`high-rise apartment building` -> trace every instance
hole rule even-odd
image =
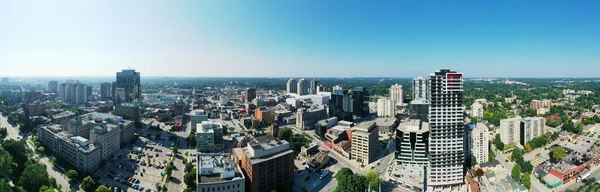
[[[363,165],[367,165],[375,161],[375,155],[377,151],[379,134],[378,128],[373,120],[369,122],[363,122],[351,128],[352,134],[351,133],[352,140],[351,155],[351,159],[363,164]]]
[[[291,184],[294,180],[294,152],[291,150],[288,142],[284,140],[279,140],[270,135],[258,137],[248,143],[246,148],[236,148],[232,149],[235,159],[241,167],[247,181],[246,191],[253,192],[274,191],[291,191]]]
[[[310,81],[309,92],[308,90],[309,94],[316,94],[318,92],[318,88],[317,86],[318,82],[317,81],[313,79],[313,80]]]
[[[251,101],[256,98],[256,89],[252,88],[249,88],[245,90],[245,101],[249,103],[249,102],[253,102]]]
[[[471,143],[469,148],[471,152],[475,157],[478,164],[484,163],[488,161],[489,145],[489,134],[488,127],[484,125],[486,124],[481,123],[477,123],[474,129],[472,129],[470,134],[467,134],[470,136],[470,140],[467,141]]]
[[[543,99],[545,100],[532,100],[530,103],[530,107],[532,110],[536,110],[540,108],[549,107],[550,107],[554,104],[552,104],[552,100],[548,99]]]
[[[518,117],[517,118],[513,118],[505,119],[500,120],[500,134],[502,143],[506,145],[511,145],[515,144],[520,143],[520,136],[519,138],[520,132],[520,127],[521,119],[522,118]]]
[[[58,86],[58,82],[56,81],[49,81],[48,86],[48,87],[47,91],[51,93],[58,93],[59,88]]]
[[[428,186],[434,188],[461,185],[464,183],[464,172],[465,154],[464,145],[465,133],[463,117],[463,84],[462,73],[458,73],[447,69],[443,69],[430,75],[431,87],[430,85],[431,101],[429,112],[429,120],[430,132],[429,149],[430,159],[428,168]]]
[[[89,97],[91,97],[93,93],[93,87],[91,86],[87,86],[85,87],[86,91],[86,100],[89,100]]]
[[[297,82],[297,94],[300,95],[306,95],[308,90],[307,85],[307,83],[305,79],[303,78],[301,79]]]
[[[100,88],[100,97],[104,99],[110,98],[112,97],[112,93],[111,88],[112,90],[112,85],[111,83],[103,82],[105,83],[101,83]]]
[[[430,92],[429,85],[430,87],[430,82],[428,78],[424,78],[419,76],[420,77],[414,78],[413,77],[412,83],[413,99],[421,99],[430,100]]]
[[[81,105],[86,103],[87,102],[86,87],[84,84],[79,83],[75,85],[75,98],[74,103],[78,105]]]
[[[394,85],[393,85],[389,88],[389,92],[390,98],[394,103],[396,105],[401,105],[403,102],[403,90],[402,85],[396,84]]]
[[[32,114],[33,111],[30,111],[31,108],[29,106],[30,104],[34,104],[37,102],[39,105],[41,98],[41,92],[36,91],[32,90],[33,91],[25,92],[23,100],[23,107],[25,118],[23,123],[26,128],[30,128],[30,119],[29,119]]]
[[[297,83],[295,79],[291,78],[287,81],[287,84],[286,89],[287,93],[296,93],[297,91]]]
[[[115,93],[113,96],[116,104],[127,102],[131,102],[135,100],[139,100],[141,97],[141,90],[140,73],[132,69],[126,69],[116,73],[116,86],[114,91]]]
[[[471,116],[474,117],[479,118],[479,119],[483,118],[484,110],[484,108],[482,104],[475,102],[477,103],[473,103],[471,107]]]
[[[388,98],[381,98],[377,100],[377,116],[380,117],[395,117],[395,114],[396,106],[394,101]]]
[[[526,117],[521,120],[519,135],[520,143],[523,147],[528,142],[532,140],[533,138],[541,136],[544,134],[545,118],[541,117]]]
[[[411,185],[413,189],[423,190],[425,178],[424,168],[429,164],[429,156],[428,152],[429,148],[429,124],[425,121],[417,119],[412,119],[407,121],[401,122],[396,131],[396,146],[395,159],[398,166],[401,171],[400,180],[407,185]]]

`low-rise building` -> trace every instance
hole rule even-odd
[[[390,134],[394,132],[398,125],[397,119],[392,117],[387,117],[389,118],[377,118],[375,121],[375,123],[378,129],[380,134]]]
[[[213,121],[204,121],[197,125],[196,134],[196,147],[197,151],[204,152],[208,152],[223,149],[224,146],[223,141],[223,129],[222,125]]]
[[[196,131],[196,125],[204,121],[208,121],[208,114],[205,110],[201,109],[198,109],[191,112],[190,119],[192,131]]]
[[[100,167],[102,160],[107,160],[112,157],[112,153],[110,156],[103,156],[103,151],[101,147],[80,136],[74,136],[62,130],[59,125],[50,125],[48,126],[43,126],[39,127],[37,135],[41,143],[49,150],[75,167],[78,171],[90,174],[97,170]]]
[[[206,154],[205,153],[197,155],[197,192],[219,191],[224,192],[243,192],[246,188],[246,179],[239,166],[231,154]]]

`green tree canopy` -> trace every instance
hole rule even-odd
[[[0,191],[7,192],[12,192],[13,190],[11,188],[9,183],[7,183],[4,179],[0,179]]]
[[[516,181],[520,180],[521,176],[520,177],[521,172],[521,168],[520,165],[517,164],[513,167],[511,177],[516,180],[518,180]]]
[[[371,188],[370,189],[376,191],[382,183],[382,179],[380,177],[379,172],[373,169],[369,169],[365,174],[366,179],[367,179]]]
[[[290,142],[292,141],[293,133],[291,129],[286,127],[284,127],[280,129],[278,135],[278,139],[282,140],[286,140],[286,141]]]
[[[97,185],[93,178],[89,177],[91,176],[86,176],[88,177],[85,177],[80,186],[83,190],[88,191],[95,191],[96,185]]]
[[[0,147],[0,180],[8,176],[12,176],[13,166],[13,159],[11,155],[1,146]]]
[[[564,150],[564,148],[560,147],[554,147],[556,148],[552,148],[550,154],[551,152],[551,158],[556,162],[560,161],[560,160],[566,156],[566,154]]]
[[[77,171],[72,169],[68,171],[65,176],[66,176],[70,179],[75,179],[78,175]]]
[[[96,192],[112,192],[107,186],[101,185],[96,189]]]
[[[25,190],[30,191],[37,191],[43,186],[51,186],[51,185],[45,165],[37,163],[33,163],[29,162],[26,166],[19,179],[19,185],[23,187]]]
[[[531,189],[531,182],[530,173],[525,173],[521,180],[521,181],[526,188],[527,186],[527,189]]]

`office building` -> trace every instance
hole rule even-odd
[[[313,79],[313,80],[310,81],[310,84],[308,92],[312,95],[317,94],[318,91],[319,93],[317,85],[318,83],[318,81],[317,81]]]
[[[209,152],[223,149],[224,145],[223,140],[223,128],[221,124],[211,121],[203,121],[197,125],[196,134],[196,147],[197,151],[204,152]]]
[[[46,114],[45,109],[46,111],[46,107],[45,103],[42,103],[38,100],[31,103],[27,104],[27,112],[29,113],[29,117],[37,116],[41,116]]]
[[[287,84],[286,89],[287,93],[296,93],[297,91],[297,83],[295,79],[291,78],[287,81]]]
[[[430,87],[430,82],[428,78],[424,78],[419,76],[420,77],[414,78],[413,78],[412,82],[413,100],[419,99],[430,100],[430,92],[429,85]]]
[[[479,103],[473,103],[471,107],[471,116],[479,119],[483,118],[484,110],[483,105]]]
[[[523,147],[528,142],[532,140],[533,138],[541,136],[544,134],[545,118],[541,117],[526,117],[521,120],[520,127],[519,135],[520,143]]]
[[[255,138],[248,143],[247,147],[241,148],[234,148],[233,153],[236,161],[240,165],[246,179],[246,191],[253,192],[259,192],[276,190],[277,191],[291,191],[291,185],[294,181],[294,161],[295,155],[288,142],[284,140],[279,140],[270,135]]]
[[[513,145],[519,143],[520,143],[520,130],[521,118],[517,117],[515,118],[504,119],[500,120],[500,134],[502,143],[506,145]]]
[[[324,138],[328,141],[324,143],[326,147],[331,149],[335,152],[341,155],[345,158],[351,159],[350,158],[352,142],[352,131],[351,129],[354,124],[353,122],[343,121],[339,121],[336,125],[327,130],[324,136]]]
[[[366,117],[370,115],[368,103],[369,101],[369,96],[368,92],[366,88],[358,87],[352,91],[352,96],[353,104],[352,111],[353,115],[360,117]]]
[[[275,110],[271,109],[257,108],[255,111],[255,116],[258,121],[266,123],[266,124],[270,124],[276,122],[277,119],[276,116]]]
[[[363,164],[363,165],[367,165],[375,161],[375,155],[378,150],[378,143],[379,134],[378,129],[374,122],[363,122],[351,128],[352,134],[351,133],[352,140],[351,155],[351,159]]]
[[[116,78],[114,94],[113,96],[115,101],[114,102],[116,105],[127,102],[132,102],[136,100],[141,100],[141,90],[140,73],[132,69],[125,69],[120,72],[116,72]]]
[[[317,127],[315,129],[315,134],[321,138],[324,138],[325,134],[327,131],[329,129],[338,124],[338,118],[336,117],[332,117],[330,118],[318,121],[317,123]]]
[[[249,88],[245,90],[245,101],[248,102],[252,102],[252,100],[256,98],[256,89],[252,88]]]
[[[443,188],[464,184],[464,165],[465,161],[464,140],[465,135],[463,117],[463,83],[462,74],[447,69],[443,69],[430,75],[430,83],[431,102],[429,110],[430,141],[429,148],[430,160],[428,168],[428,186],[434,188]]]
[[[403,90],[402,85],[398,84],[393,84],[389,89],[390,100],[392,100],[395,106],[396,105],[401,105],[403,102]]]
[[[314,130],[317,123],[319,121],[328,118],[327,113],[325,109],[312,109],[300,108],[302,109],[298,109],[297,114],[296,123],[296,127],[303,130]]]
[[[175,116],[184,115],[188,107],[186,102],[182,100],[177,100],[177,101],[173,103],[173,115]]]
[[[344,90],[340,89],[336,89],[332,92],[331,99],[329,102],[329,108],[328,112],[330,117],[336,117],[340,120],[352,121],[353,119],[353,114],[354,100],[352,96],[352,91]]]
[[[207,192],[211,191],[218,192],[244,192],[246,188],[245,183],[246,180],[239,166],[231,154],[208,154],[204,153],[197,156],[197,173],[196,177],[197,183],[196,192]]]
[[[103,99],[107,99],[112,97],[112,93],[111,88],[112,90],[112,84],[110,83],[104,82],[106,83],[101,83],[100,88],[100,97]]]
[[[91,129],[89,137],[90,142],[95,144],[96,146],[100,148],[102,158],[103,157],[110,158],[117,153],[120,147],[120,140],[119,125],[109,124],[97,124]]]
[[[204,121],[208,121],[208,114],[205,110],[201,109],[197,109],[193,111],[192,111],[190,116],[190,120],[192,131],[196,131],[197,130],[196,128],[197,124],[198,124]]]
[[[486,124],[481,123],[477,123],[474,129],[472,129],[469,135],[471,139],[467,142],[470,142],[469,148],[471,152],[472,155],[475,156],[476,162],[479,164],[487,162],[490,148],[489,147],[489,142],[490,138],[488,127],[484,125]]]
[[[388,98],[381,98],[377,100],[377,116],[380,117],[395,117],[396,105],[394,101]]]
[[[428,122],[428,119],[430,102],[429,100],[421,99],[417,99],[411,101],[408,106],[409,117],[412,119],[420,119],[421,121]]]
[[[58,93],[59,90],[58,83],[57,81],[49,81],[48,86],[48,87],[47,91],[51,93]]]
[[[59,85],[58,92],[58,96],[60,97],[63,102],[65,102],[65,95],[66,83],[62,83],[60,84]]]
[[[130,102],[122,103],[114,107],[114,114],[122,117],[125,119],[130,120],[135,122],[139,122],[140,120],[140,107],[138,102],[134,101],[135,102]]]
[[[297,83],[297,94],[300,95],[306,95],[308,90],[307,83],[305,79],[304,78],[300,79]]]
[[[65,86],[64,93],[61,93],[63,102],[68,103],[73,103],[75,100],[75,88],[76,82],[75,82],[72,80],[67,80],[64,84],[63,82],[64,88]]]
[[[395,159],[398,169],[400,169],[398,176],[399,181],[409,188],[422,191],[425,181],[425,168],[429,162],[429,129],[429,125],[426,121],[422,121],[418,119],[413,119],[401,122],[398,127],[396,133],[396,146]]]
[[[85,87],[86,91],[86,100],[89,100],[90,97],[92,97],[93,91],[93,87],[91,86],[87,86]]]

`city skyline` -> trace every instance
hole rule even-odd
[[[0,31],[0,64],[12,70],[2,70],[0,76],[106,76],[130,66],[146,76],[193,77],[311,77],[410,77],[424,75],[442,68],[450,68],[464,72],[467,77],[595,77],[593,70],[586,70],[599,64],[600,39],[597,35],[600,30],[598,2],[584,1],[522,2],[518,1],[486,2],[443,2],[431,3],[409,2],[346,2],[342,5],[335,2],[281,2],[271,1],[230,3],[211,1],[201,2],[187,1],[174,3],[154,1],[102,2],[80,2],[76,3],[52,2],[0,1],[0,24],[10,30]],[[293,67],[307,70],[288,70]]]

